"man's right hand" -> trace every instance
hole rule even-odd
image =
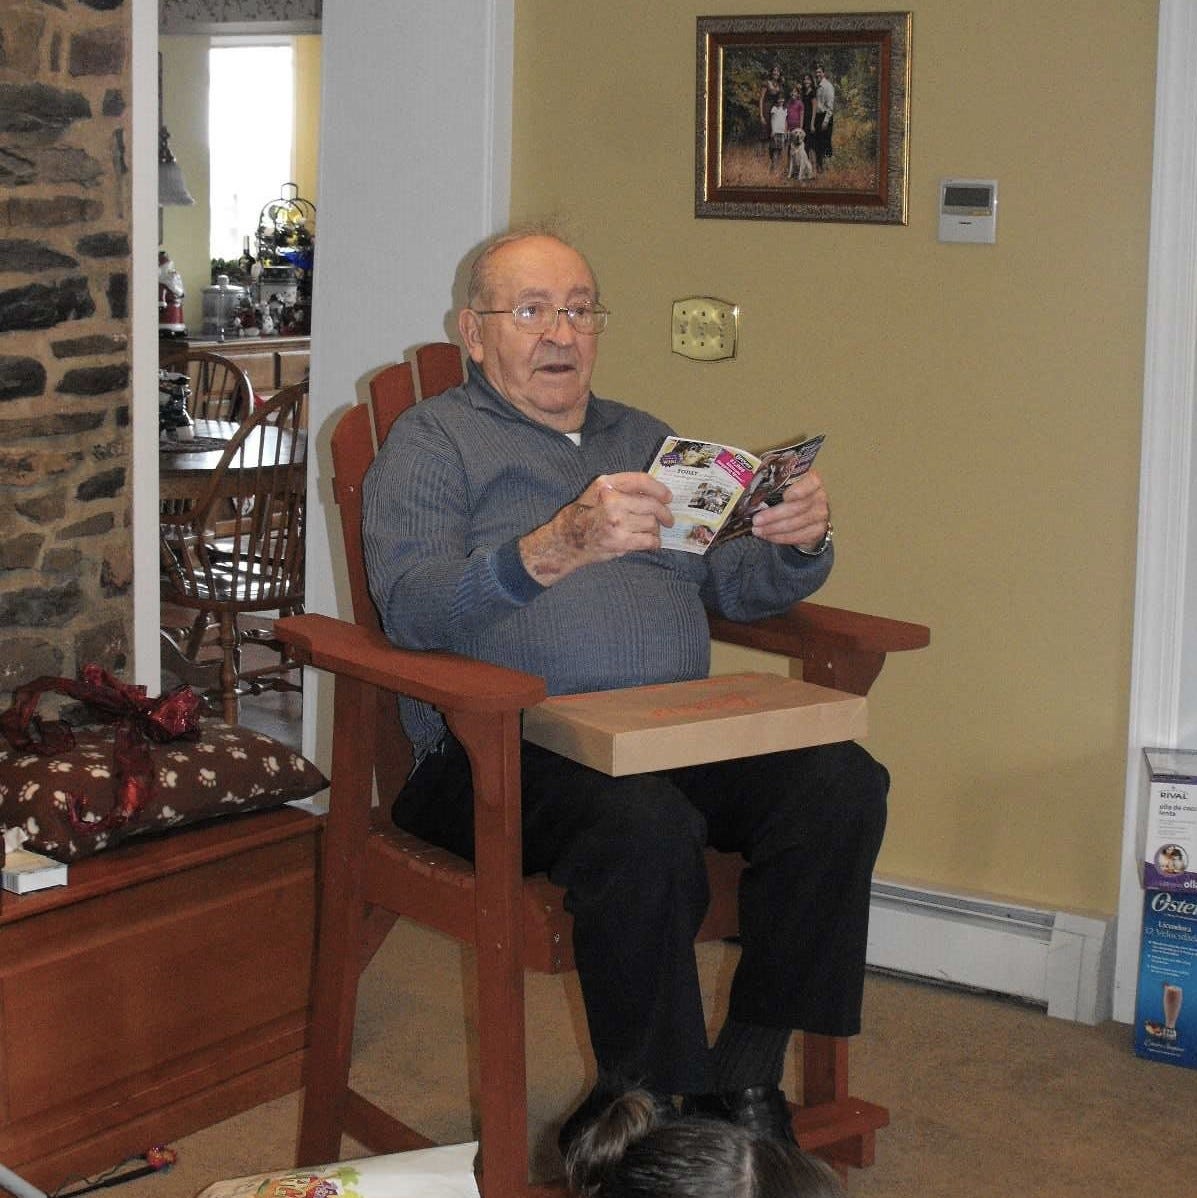
[[[660,549],[660,526],[672,527],[673,517],[667,506],[672,494],[664,484],[643,472],[626,472],[598,476],[578,498],[558,511],[550,521],[522,537],[518,545],[527,572],[542,585],[548,586],[582,566],[610,560],[630,552]]]

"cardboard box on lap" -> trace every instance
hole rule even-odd
[[[1146,890],[1184,891],[1197,897],[1197,753],[1189,750],[1144,749],[1146,770],[1147,804],[1139,844],[1142,882]]]
[[[553,697],[524,712],[524,739],[614,777],[861,738],[868,732],[866,698],[798,680],[767,673],[745,673],[672,683]]]
[[[1144,911],[1134,1034],[1135,1054],[1145,1058],[1197,1069],[1197,894],[1149,889],[1144,895]]]

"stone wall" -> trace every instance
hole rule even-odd
[[[130,415],[130,17],[127,0],[4,0],[0,5],[0,700],[18,683],[44,673],[73,675],[89,660],[125,674],[132,640],[132,590]]]

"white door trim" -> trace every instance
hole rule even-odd
[[[1190,563],[1194,404],[1197,387],[1197,125],[1197,4],[1192,0],[1160,0],[1143,407],[1139,528],[1114,1008],[1115,1017],[1127,1023],[1133,1019],[1142,903],[1137,865],[1139,828],[1142,818],[1141,749],[1148,746],[1179,747],[1181,739],[1197,735],[1197,704],[1190,701],[1197,655],[1190,643],[1197,637],[1197,626],[1185,628],[1189,609],[1197,616],[1197,554]]]

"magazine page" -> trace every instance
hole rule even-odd
[[[775,505],[781,501],[786,487],[809,470],[824,440],[825,435],[817,435],[798,444],[771,450],[762,455],[758,468],[712,543],[719,543],[751,532],[753,516],[763,507]]]
[[[661,529],[662,548],[704,554],[713,542],[720,527],[753,478],[760,460],[744,451],[708,441],[668,436],[657,451],[647,473],[669,486],[673,496],[670,507],[675,519],[674,527]]]

